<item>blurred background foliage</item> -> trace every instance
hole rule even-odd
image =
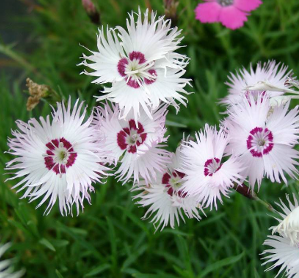
[[[263,243],[274,221],[264,207],[233,192],[216,211],[206,211],[207,216],[201,222],[191,219],[174,230],[167,228],[162,232],[156,232],[151,223],[140,219],[145,211],[133,204],[129,191],[130,185],[122,185],[110,178],[105,184],[96,186],[96,193],[92,195],[92,206],[86,204],[85,212],[76,217],[62,217],[56,206],[48,216],[43,216],[43,207],[35,211],[36,202],[28,204],[27,200],[19,199],[22,194],[10,189],[14,185],[13,181],[3,182],[8,176],[4,172],[5,163],[12,158],[3,152],[7,149],[7,138],[15,127],[15,119],[25,120],[50,113],[50,105],[43,100],[31,113],[26,110],[27,89],[25,83],[27,76],[38,83],[47,85],[66,98],[70,95],[86,101],[91,109],[95,104],[93,96],[99,94],[100,86],[91,83],[91,78],[79,73],[84,69],[78,66],[82,52],[88,53],[81,45],[96,51],[96,32],[100,26],[92,22],[84,9],[80,0],[35,0],[2,1],[10,4],[14,11],[19,10],[19,16],[6,15],[1,21],[0,58],[1,75],[0,80],[0,135],[0,164],[0,242],[14,242],[8,256],[16,256],[18,260],[17,266],[27,268],[26,277],[74,278],[81,277],[194,278],[213,277],[274,277],[276,272],[264,273],[259,254],[263,251]],[[199,0],[179,0],[175,16],[178,26],[183,29],[185,47],[179,50],[192,58],[185,76],[193,79],[188,107],[181,107],[180,113],[176,115],[174,109],[170,109],[168,117],[169,150],[174,151],[183,134],[191,134],[203,127],[205,123],[217,124],[223,116],[224,107],[217,105],[218,100],[226,95],[227,87],[224,83],[228,74],[243,66],[248,68],[250,63],[272,59],[285,63],[299,76],[299,34],[298,30],[299,4],[298,0],[267,0],[251,15],[243,28],[232,32],[219,24],[202,24],[195,20],[194,10]],[[100,15],[101,24],[112,27],[116,25],[124,26],[127,13],[140,7],[143,12],[146,8],[157,10],[159,16],[165,14],[163,0],[128,1],[124,0],[93,0]],[[273,203],[286,193],[298,192],[298,181],[290,181],[289,186],[264,183],[259,193],[261,198]],[[16,37],[8,36],[15,26],[22,30]]]

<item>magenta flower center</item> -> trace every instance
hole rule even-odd
[[[274,145],[273,140],[273,135],[271,131],[266,128],[258,127],[256,127],[250,131],[250,134],[247,139],[247,147],[253,157],[262,157],[262,156],[267,154],[272,150]]]
[[[204,175],[207,176],[212,176],[220,169],[222,165],[220,159],[216,158],[212,158],[207,160],[204,165]]]
[[[44,161],[47,169],[54,171],[57,174],[62,174],[66,173],[66,168],[68,168],[72,166],[75,162],[77,155],[77,154],[74,150],[72,144],[64,138],[63,137],[59,139],[54,139],[47,143],[46,146],[47,147],[46,154],[44,157]]]
[[[137,151],[137,147],[144,143],[146,139],[147,135],[145,132],[142,124],[138,122],[138,129],[137,127],[134,120],[132,118],[129,122],[129,127],[123,128],[117,135],[117,142],[119,146],[122,150],[126,150],[131,153],[136,153]]]
[[[167,173],[164,174],[162,178],[162,184],[165,184],[166,188],[168,188],[167,192],[171,197],[174,194],[182,198],[185,198],[187,194],[187,193],[179,189],[183,186],[182,185],[183,181],[182,180],[185,175],[185,174],[178,171],[173,171],[171,174]]]
[[[143,53],[134,51],[129,54],[129,58],[124,58],[120,59],[117,66],[119,74],[125,78],[128,86],[136,89],[143,85],[144,83],[148,85],[154,83],[157,77],[157,73],[153,67],[155,62],[147,63],[147,62]]]
[[[234,2],[234,0],[217,0],[217,1],[220,5],[224,7],[232,5]],[[251,0],[247,0],[249,1]]]

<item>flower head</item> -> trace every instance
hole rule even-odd
[[[165,150],[161,148],[167,140],[164,136],[166,131],[165,124],[165,119],[167,111],[165,106],[161,107],[153,112],[150,119],[142,108],[136,124],[132,111],[128,114],[126,119],[119,119],[120,110],[118,105],[105,105],[98,108],[95,116],[94,125],[99,131],[102,137],[103,145],[103,149],[109,154],[108,159],[112,161],[116,164],[119,160],[120,165],[115,174],[118,176],[120,181],[127,182],[131,177],[134,181],[138,181],[140,176],[148,182],[154,178],[157,171],[161,172],[166,162],[169,161],[169,153]]]
[[[246,167],[243,173],[245,176],[249,176],[249,183],[253,188],[257,181],[259,187],[265,174],[273,182],[280,182],[281,178],[287,184],[285,173],[294,178],[298,172],[294,166],[299,164],[296,160],[298,157],[298,151],[294,149],[294,145],[298,142],[299,125],[298,106],[288,112],[289,103],[275,107],[270,109],[270,103],[269,98],[260,96],[256,100],[251,95],[249,100],[244,97],[241,103],[232,106],[229,110],[229,116],[224,123],[229,134],[229,144],[228,153],[239,157],[239,158]]]
[[[288,67],[282,64],[278,63],[274,61],[269,61],[263,64],[261,62],[257,63],[256,70],[253,69],[252,65],[250,65],[250,71],[248,71],[244,68],[242,69],[234,75],[232,72],[230,76],[228,76],[229,82],[225,83],[229,86],[229,95],[220,102],[230,105],[239,103],[245,95],[248,99],[251,94],[256,99],[258,95],[263,96],[267,93],[268,97],[271,97],[271,102],[275,105],[279,103],[280,97],[286,93],[297,93],[290,88],[298,83],[295,77],[293,77],[293,71],[288,71]]]
[[[207,23],[220,22],[226,27],[230,29],[237,29],[243,26],[245,21],[247,21],[247,17],[250,11],[254,10],[259,7],[262,2],[261,0],[249,0],[251,1],[245,0],[204,0],[206,3],[200,3],[195,10],[196,15],[196,19],[197,19],[203,23]]]
[[[281,267],[277,275],[278,276],[282,271],[286,271],[286,277],[291,278],[299,277],[299,220],[298,201],[295,196],[293,193],[293,204],[288,195],[286,195],[287,200],[288,204],[283,203],[281,199],[279,203],[275,203],[280,207],[283,212],[278,212],[281,218],[276,218],[280,223],[276,226],[271,228],[273,233],[279,233],[279,235],[268,236],[268,238],[263,244],[273,248],[265,250],[262,254],[268,254],[262,259],[266,260],[263,264],[269,263],[273,263],[273,265],[267,269],[267,271],[279,266]]]
[[[289,278],[299,278],[299,251],[298,246],[291,245],[290,239],[281,236],[275,235],[270,235],[266,241],[262,244],[271,247],[270,249],[266,249],[261,255],[268,255],[262,259],[267,260],[262,264],[264,265],[268,263],[272,263],[274,264],[265,270],[268,271],[280,266],[280,269],[275,277],[277,277],[281,272],[285,271],[286,277]]]
[[[288,205],[284,204],[280,199],[280,203],[275,203],[281,208],[282,212],[279,212],[281,219],[276,218],[279,222],[280,223],[276,226],[271,228],[273,233],[278,233],[284,237],[290,239],[292,245],[298,247],[299,249],[299,208],[298,201],[295,196],[295,194],[293,194],[293,198],[294,204],[290,201],[289,195],[285,195],[288,202]]]
[[[46,118],[40,117],[40,123],[35,119],[31,119],[28,123],[17,121],[18,130],[12,132],[14,138],[9,139],[8,143],[10,150],[7,152],[17,157],[6,164],[6,170],[18,170],[13,177],[8,179],[22,178],[23,179],[12,188],[20,187],[19,191],[26,190],[22,198],[28,197],[32,201],[43,196],[42,200],[37,207],[41,206],[49,198],[49,202],[45,213],[49,213],[58,198],[59,202],[59,207],[62,215],[72,213],[71,205],[76,204],[78,214],[80,206],[83,208],[83,202],[85,198],[90,202],[90,191],[94,191],[92,184],[94,182],[101,182],[100,179],[106,169],[103,165],[106,156],[100,148],[100,144],[97,142],[96,129],[91,126],[92,116],[85,121],[86,107],[81,115],[81,111],[84,103],[77,100],[72,110],[71,108],[71,99],[69,99],[67,107],[62,103],[57,103],[57,110],[53,109],[52,122],[49,115]]]
[[[182,189],[184,182],[183,178],[185,173],[175,170],[180,167],[181,161],[181,147],[178,147],[176,153],[172,153],[172,159],[170,163],[166,164],[162,173],[157,173],[157,177],[154,181],[147,185],[145,185],[140,182],[138,187],[134,188],[133,191],[138,191],[142,190],[142,192],[135,196],[134,199],[139,199],[138,204],[144,207],[150,206],[143,218],[143,220],[155,214],[151,222],[158,224],[156,228],[158,230],[161,226],[161,230],[168,225],[173,229],[177,221],[178,226],[181,218],[184,222],[184,214],[189,218],[195,218],[200,221],[199,210],[203,211],[200,204],[197,200],[197,198],[188,196]]]
[[[14,260],[12,259],[8,259],[0,261],[0,277],[7,278],[19,278],[23,276],[25,272],[25,270],[19,270],[21,271],[14,272],[13,264]],[[11,243],[7,243],[5,244],[0,244],[0,260],[2,256],[11,246]]]
[[[177,169],[185,174],[183,190],[191,196],[197,196],[199,202],[207,207],[210,206],[211,210],[213,206],[217,208],[217,199],[222,203],[222,195],[228,197],[229,188],[233,187],[234,183],[238,184],[242,177],[239,173],[243,170],[241,165],[236,158],[231,157],[224,161],[223,160],[224,154],[228,144],[228,139],[226,135],[222,130],[218,132],[215,127],[211,127],[206,124],[204,131],[197,132],[195,141],[189,141],[182,145],[182,162],[180,168]]]
[[[164,20],[164,17],[157,17],[153,11],[151,14],[151,20],[149,20],[149,13],[147,9],[144,15],[139,11],[137,15],[137,21],[133,12],[127,21],[127,30],[119,26],[114,29],[107,29],[106,36],[103,29],[99,30],[98,41],[98,51],[89,56],[83,54],[84,61],[81,64],[91,68],[95,72],[90,72],[84,71],[83,73],[97,77],[94,83],[102,84],[111,83],[111,87],[106,87],[103,92],[105,96],[97,97],[98,100],[107,99],[118,104],[121,111],[121,116],[125,118],[131,110],[136,120],[139,116],[141,107],[150,116],[149,110],[158,108],[160,102],[162,102],[173,105],[178,109],[178,105],[175,101],[185,105],[187,100],[182,94],[188,94],[184,89],[185,85],[189,83],[189,80],[182,77],[185,72],[183,69],[188,63],[188,58],[175,52],[179,47],[182,38],[179,38],[181,32],[176,28],[171,28],[171,24],[170,20]]]

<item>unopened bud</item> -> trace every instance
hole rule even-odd
[[[177,12],[177,8],[179,4],[179,2],[175,0],[164,0],[164,2],[165,14],[166,18],[171,19],[172,26],[176,26],[177,25],[178,17]]]
[[[100,14],[91,0],[82,0],[82,4],[91,21],[95,24],[100,24]]]
[[[247,198],[252,199],[250,200],[255,200],[256,195],[254,191],[253,191],[248,187],[244,184],[241,184],[237,185],[237,183],[234,187],[235,190],[239,193]]]

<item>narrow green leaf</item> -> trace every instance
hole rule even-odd
[[[49,249],[55,252],[56,252],[56,249],[54,247],[47,239],[43,238],[40,240],[39,239],[39,243],[43,245]]]

